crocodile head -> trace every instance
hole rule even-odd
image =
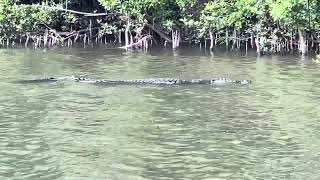
[[[250,80],[242,80],[238,83],[243,84],[251,84],[253,82]]]
[[[225,78],[218,78],[216,79],[212,79],[210,80],[210,84],[221,84],[234,83],[234,80],[229,79]]]
[[[233,80],[226,78],[220,78],[216,79],[212,79],[210,80],[210,84],[227,84],[231,83],[242,84],[250,84],[253,82],[250,80]]]

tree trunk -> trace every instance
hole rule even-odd
[[[129,19],[128,22],[126,26],[125,33],[125,47],[127,47],[129,46]],[[128,50],[127,48],[125,49]]]
[[[299,41],[299,50],[302,55],[305,55],[307,52],[306,40],[305,35],[305,31],[299,28],[298,27]]]
[[[84,47],[86,46],[86,42],[87,38],[87,36],[86,38],[87,34],[85,34],[83,39]]]
[[[225,31],[226,36],[225,41],[226,45],[226,49],[228,49],[229,41],[229,33],[227,27]]]
[[[154,26],[147,23],[144,24],[153,30],[153,31],[157,33],[160,37],[164,38],[167,42],[172,43],[172,39],[169,39],[171,38],[167,36],[167,35],[163,33],[159,30],[157,30]]]
[[[260,56],[261,52],[261,48],[260,44],[259,39],[258,37],[255,38],[256,50],[257,54],[259,54]]]
[[[28,43],[30,36],[29,38],[29,33],[25,34],[27,35],[27,38],[25,43],[25,47],[27,47]]]
[[[250,40],[251,46],[251,48],[254,48],[254,37],[252,33],[251,36]]]
[[[177,38],[176,47],[179,47],[180,45],[180,38],[181,40],[180,36],[180,32],[175,31],[177,32]]]
[[[217,45],[218,35],[218,33],[215,33],[215,45]]]
[[[236,33],[237,31],[236,35],[237,39],[237,49],[240,50],[241,43],[240,36],[240,30],[238,31],[237,29]]]
[[[122,42],[121,35],[121,31],[119,31],[118,36],[118,43],[121,44]]]
[[[204,38],[205,42],[204,41],[205,50],[207,47],[207,42],[206,38]]]
[[[246,40],[245,42],[246,50],[246,54],[248,50],[248,40]]]
[[[236,29],[233,30],[233,33],[232,37],[233,35],[232,44],[232,50],[233,50],[236,44]]]
[[[293,32],[291,32],[290,46],[291,51],[293,51]]]
[[[92,39],[92,19],[90,17],[89,22],[89,29],[90,39]]]
[[[130,37],[130,44],[133,44],[134,42],[133,37],[131,31],[129,31]]]
[[[214,39],[213,32],[211,31],[209,31],[210,41],[210,50],[212,50],[214,45]]]
[[[175,37],[176,39],[175,33],[172,29],[172,47],[174,51],[176,49],[175,42],[176,44],[176,40]]]
[[[180,39],[180,32],[179,34],[177,30],[174,32],[172,29],[172,46],[173,50],[176,50],[177,47],[179,47]]]
[[[8,49],[10,43],[9,38],[7,38],[7,40],[6,45]]]
[[[47,47],[48,37],[48,31],[46,28],[44,35],[44,40],[43,38],[44,43],[44,47]]]

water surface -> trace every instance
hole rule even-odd
[[[60,179],[64,180],[135,179],[299,179],[320,179],[320,105],[320,66],[311,62],[309,58],[302,59],[298,56],[269,56],[257,57],[253,54],[231,53],[223,52],[211,54],[203,51],[187,49],[175,53],[164,50],[152,50],[148,52],[127,53],[121,50],[111,49],[64,49],[42,50],[20,49],[1,49],[0,54],[0,179],[21,180]],[[249,79],[254,82],[250,85],[238,85],[218,86],[198,85],[194,86],[146,85],[99,86],[90,84],[67,82],[30,84],[12,83],[17,80],[68,75],[77,75],[102,79],[129,79],[174,77],[187,79],[196,78],[228,77],[234,79]]]

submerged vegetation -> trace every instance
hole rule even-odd
[[[126,49],[147,49],[150,45],[169,46],[175,49],[181,44],[193,44],[212,49],[218,45],[223,45],[228,49],[235,50],[253,48],[259,53],[299,52],[303,54],[320,51],[320,1],[316,0],[215,0],[208,1],[184,0],[62,0],[0,0],[0,46],[11,46],[22,45],[27,46],[31,44],[35,47],[71,46],[75,43],[81,43],[85,46],[96,44],[118,44]]]

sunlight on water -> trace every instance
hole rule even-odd
[[[120,50],[106,49],[56,49],[52,50],[2,49],[0,59],[0,114],[0,179],[96,179],[279,179],[320,179],[320,128],[319,124],[320,110],[319,104],[320,96],[320,67],[307,59],[303,60],[295,56],[272,56],[258,57],[251,55],[224,53],[209,54],[195,50],[183,50],[174,54],[169,51],[151,51],[147,53],[126,53]],[[30,84],[13,83],[18,80],[56,76],[81,75],[92,78],[111,79],[164,78],[168,77],[189,79],[196,78],[228,77],[232,79],[250,79],[254,83],[247,86],[239,85],[217,86],[200,85],[178,86],[137,85],[107,86],[70,82],[65,82]]]

